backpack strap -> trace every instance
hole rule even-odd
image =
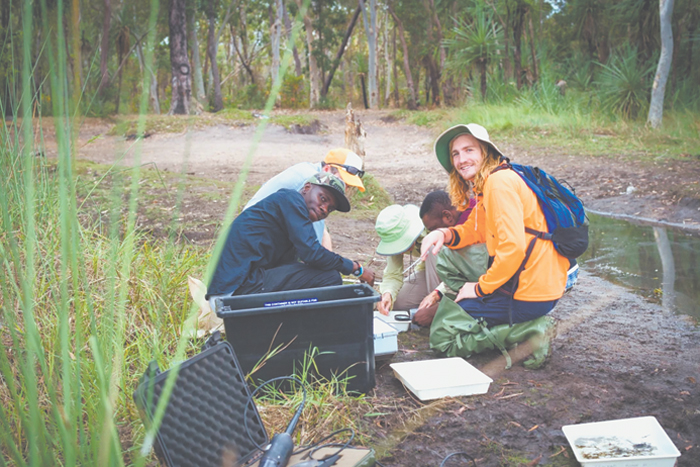
[[[510,292],[506,291],[502,291],[511,297],[508,314],[509,316],[509,325],[513,327],[512,310],[512,303],[514,299],[514,295],[519,285],[519,277],[526,265],[532,253],[537,239],[539,238],[547,240],[551,240],[551,234],[546,232],[538,231],[525,226],[525,231],[535,236],[529,242],[524,258],[515,274],[512,276],[513,282],[512,288]]]
[[[508,158],[503,157],[501,160],[502,162],[495,168],[489,174],[493,174],[501,170],[508,169],[512,169],[512,167]]]
[[[552,240],[552,235],[551,233],[539,231],[528,227],[525,227],[525,231],[530,234],[535,235],[536,238],[540,238],[546,240]]]
[[[512,310],[512,303],[514,299],[514,295],[519,285],[519,277],[526,265],[533,251],[535,243],[538,238],[552,241],[552,235],[551,233],[539,231],[528,227],[524,227],[526,232],[534,235],[527,248],[525,256],[520,266],[516,272],[512,277],[513,281],[513,285],[511,291],[501,291],[506,294],[511,296],[508,313],[509,317],[509,325],[513,327]],[[491,174],[504,169],[513,169],[508,158],[503,157],[503,163],[491,170]]]

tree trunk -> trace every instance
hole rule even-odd
[[[271,44],[272,52],[271,75],[271,83],[274,83],[282,77],[278,77],[280,68],[280,50],[282,27],[282,23],[284,19],[284,9],[283,0],[275,0],[276,17],[271,28]]]
[[[117,72],[118,76],[118,81],[116,101],[115,112],[117,115],[119,112],[121,91],[122,87],[123,64],[123,60],[128,57],[130,52],[129,35],[129,31],[128,27],[124,26],[120,30],[116,41],[118,60],[118,64],[119,64]]]
[[[223,103],[218,65],[217,59],[218,43],[216,39],[216,20],[214,4],[216,2],[212,2],[212,6],[208,12],[209,27],[207,51],[211,65],[212,81],[212,90],[213,94],[211,102],[211,109],[213,112],[217,112],[223,109]]]
[[[71,39],[73,70],[73,97],[76,104],[82,91],[82,63],[80,43],[80,0],[73,0],[71,7]],[[9,13],[9,2],[3,0],[3,24],[5,21],[5,15]],[[3,30],[8,30],[4,26]]]
[[[2,27],[3,31],[7,31],[10,23],[10,1],[2,1],[0,4],[0,24]],[[73,8],[76,9],[75,3],[79,0],[75,0],[74,3]]]
[[[206,94],[204,88],[201,59],[200,57],[199,46],[197,38],[197,27],[195,19],[196,13],[196,3],[192,14],[188,19],[189,26],[188,29],[190,39],[189,40],[192,51],[192,58],[194,89],[196,99],[202,103],[206,100]]]
[[[698,20],[697,22],[695,13],[693,13],[690,18],[688,32],[687,57],[686,63],[687,65],[687,72],[688,76],[693,76],[694,67],[693,66],[693,44],[695,42],[690,39],[695,36],[695,32],[697,29]]]
[[[426,105],[428,104],[431,98],[431,76],[428,63],[429,58],[425,55],[423,60],[423,64],[426,70],[425,76],[424,87],[424,93]]]
[[[205,50],[203,70],[203,81],[206,75],[206,79],[205,96],[209,96],[211,92],[212,80],[212,76],[209,69],[208,41],[208,35],[207,38],[207,44]]]
[[[440,95],[440,72],[437,64],[432,54],[427,56],[428,73],[429,73],[432,95],[432,103],[437,106],[439,106],[441,102]]]
[[[252,84],[256,84],[255,74],[250,66],[251,61],[248,52],[247,19],[246,13],[247,7],[246,2],[239,2],[240,25],[238,37],[240,43],[236,50],[239,56],[242,65],[250,77]],[[232,25],[231,30],[233,35],[233,27]]]
[[[255,75],[253,70],[250,66],[250,61],[247,55],[247,44],[244,39],[245,35],[245,28],[242,28],[241,34],[236,38],[234,29],[232,24],[231,26],[231,33],[234,47],[237,54],[239,58],[239,62],[250,78],[251,84],[256,84],[256,80]],[[240,41],[240,46],[236,45],[236,40]],[[243,18],[240,19],[243,21]]]
[[[502,28],[504,40],[504,51],[503,56],[500,55],[500,51],[498,52],[499,60],[502,56],[503,76],[503,78],[506,83],[511,76],[511,68],[509,44],[509,34],[510,8],[508,2],[505,2],[506,12],[506,19],[504,20],[493,2],[487,2],[487,3],[492,9]]]
[[[661,51],[658,65],[652,89],[650,106],[647,123],[653,128],[659,128],[662,124],[664,96],[666,84],[673,54],[673,37],[671,23],[674,0],[659,0],[660,14],[661,44]]]
[[[589,7],[586,12],[586,15],[582,23],[582,34],[588,46],[588,50],[591,60],[594,60],[599,52],[598,49],[596,40],[597,36],[596,31],[596,24],[597,22],[592,9],[594,7]],[[602,59],[598,55],[598,59],[601,63],[605,63]]]
[[[487,69],[486,71],[487,64],[487,60],[483,58],[478,60],[479,64],[480,74],[480,89],[482,101],[486,102],[487,84]]]
[[[302,66],[297,47],[294,44],[292,49],[295,65],[295,74],[297,77],[302,75]],[[284,8],[284,19],[287,38],[288,41],[291,42],[292,27],[287,8]]]
[[[398,68],[397,61],[396,32],[396,25],[392,29],[392,54],[393,72],[394,90],[393,88],[394,100],[394,104],[397,108],[400,104],[400,98],[398,86]]]
[[[368,44],[368,74],[369,104],[370,108],[375,109],[378,107],[377,62],[376,54],[377,50],[377,0],[368,0],[369,4],[369,19],[364,0],[359,0],[359,3],[362,8],[363,18]]]
[[[505,22],[503,25],[504,45],[504,53],[505,59],[504,68],[504,76],[506,83],[513,75],[513,69],[511,61],[510,48],[510,13],[511,11],[509,6],[507,3],[507,14]]]
[[[426,104],[431,101],[431,96],[434,105],[436,102],[439,106],[440,97],[439,92],[439,76],[437,76],[437,66],[434,59],[433,46],[436,50],[440,48],[440,43],[435,44],[435,35],[432,9],[428,0],[424,0],[423,5],[426,10],[428,17],[426,33],[426,43],[429,47],[422,59],[423,66],[425,67],[426,73],[425,86],[424,91]]]
[[[369,106],[367,96],[366,86],[365,81],[365,74],[360,72],[359,77],[360,77],[361,89],[363,100],[364,108],[368,110]]]
[[[521,89],[522,85],[522,67],[521,44],[524,16],[527,11],[527,7],[523,2],[518,2],[515,14],[516,15],[513,29],[514,37],[514,72],[516,80],[517,89]]]
[[[149,96],[153,112],[156,114],[160,114],[161,112],[159,104],[158,93],[158,85],[157,78],[155,74],[151,68],[146,65],[144,57],[142,45],[141,45],[140,40],[137,46],[136,51],[139,61],[140,68],[142,73],[147,72],[150,76],[149,92],[150,96]]]
[[[388,107],[390,101],[391,93],[392,75],[391,77],[393,63],[389,49],[389,20],[385,21],[384,34],[384,57],[386,66],[385,75],[386,76],[385,83],[385,88],[384,103],[385,107]]]
[[[209,97],[210,107],[212,112],[217,112],[223,109],[223,101],[221,89],[221,79],[218,67],[217,55],[218,49],[218,42],[219,35],[216,24],[217,12],[219,5],[218,0],[208,0],[206,7],[206,14],[209,23],[207,45],[207,54],[210,65],[211,77],[211,84],[209,88],[210,93]]]
[[[538,67],[536,53],[536,49],[534,29],[533,25],[532,16],[532,12],[530,9],[528,17],[529,26],[530,42],[531,53],[532,67],[532,71],[534,82],[538,82]]]
[[[361,8],[362,7],[358,6],[348,26],[344,37],[339,48],[328,75],[325,80],[323,87],[321,91],[321,96],[323,97],[327,96],[331,82],[340,63],[350,37],[356,24]]]
[[[186,19],[186,12],[185,10],[186,0],[172,0],[171,9],[169,13],[169,34],[170,56],[172,75],[172,82],[171,103],[169,114],[190,114],[191,98],[190,67],[187,50]]]
[[[443,38],[441,22],[440,22],[435,5],[434,0],[429,0],[432,13],[432,20],[434,24],[438,43],[439,55],[440,59],[439,66],[437,69],[437,74],[439,82],[438,85],[442,92],[442,102],[448,103],[453,101],[451,85],[447,81],[442,79],[442,74],[445,68],[446,58],[446,49],[443,44]]]
[[[109,36],[111,20],[111,0],[104,0],[104,7],[102,29],[101,48],[100,71],[100,77],[101,75],[100,83],[98,87],[98,92],[103,91],[109,80],[107,66],[109,47]]]
[[[348,103],[354,101],[355,88],[354,83],[353,63],[351,58],[349,56],[345,56],[343,60],[344,80],[345,96]]]
[[[404,29],[402,23],[393,10],[390,4],[388,8],[399,30],[399,37],[402,45],[403,53],[404,70],[406,77],[409,90],[409,98],[408,107],[411,111],[417,109],[416,95],[415,88],[410,68],[409,62],[408,51],[405,39]]]
[[[314,49],[313,43],[314,39],[314,32],[312,20],[307,9],[303,17],[304,27],[305,27],[308,51],[309,75],[310,90],[309,103],[310,108],[318,107],[320,98],[321,84],[319,77],[319,68],[315,57],[313,53]],[[302,0],[296,0],[297,6],[301,11],[303,2]]]
[[[671,61],[670,78],[670,82],[669,87],[672,94],[676,90],[678,73],[680,69],[681,65],[678,58],[681,48],[681,39],[685,28],[686,30],[686,23],[687,17],[685,17],[679,21],[678,20],[677,26],[673,32],[673,44],[679,44],[679,47],[674,47]]]

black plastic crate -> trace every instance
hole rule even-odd
[[[168,467],[203,466],[220,467],[226,461],[228,465],[235,458],[239,466],[256,454],[257,448],[250,438],[251,436],[260,447],[268,443],[268,437],[254,403],[250,403],[247,412],[247,430],[244,418],[244,409],[250,393],[234,351],[228,342],[220,340],[220,334],[216,333],[207,343],[203,351],[180,365],[176,380],[154,443],[154,448],[159,459]],[[168,376],[174,369],[159,373],[156,363],[152,362],[134,394],[134,399],[146,426],[151,425]]]
[[[304,363],[305,356],[313,347],[318,348],[319,354],[314,357],[315,366],[321,376],[328,378],[335,374],[342,378],[349,375],[348,390],[365,393],[375,386],[375,371],[373,337],[373,304],[381,299],[379,294],[367,284],[349,285],[228,297],[214,297],[213,302],[217,315],[224,320],[226,337],[233,347],[245,373],[249,373],[270,350],[280,345],[285,346],[283,350],[270,358],[252,376],[257,381],[299,373]]]

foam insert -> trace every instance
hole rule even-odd
[[[220,342],[182,363],[158,433],[155,445],[157,455],[168,466],[204,466],[220,467],[224,459],[229,463],[234,459],[241,463],[252,457],[258,450],[246,432],[243,415],[245,406],[250,393],[232,347],[226,342]],[[146,374],[135,393],[134,398],[147,427],[151,423],[171,369],[152,378]],[[246,414],[248,428],[253,439],[260,445],[267,444],[268,436],[252,401]]]

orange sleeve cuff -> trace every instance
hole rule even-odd
[[[477,283],[475,288],[475,292],[478,298],[479,297],[483,297],[486,295],[481,288],[479,283]]]
[[[445,242],[444,245],[448,247],[452,247],[455,245],[459,244],[460,240],[460,237],[458,233],[454,228],[448,227],[447,228],[450,233],[451,231],[452,238],[450,242]]]

